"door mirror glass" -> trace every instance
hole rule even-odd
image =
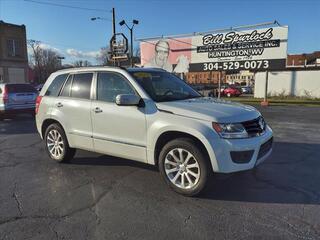
[[[132,94],[120,94],[116,96],[116,104],[120,106],[134,106],[138,105],[141,99],[140,96],[139,96]]]

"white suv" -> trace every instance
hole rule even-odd
[[[50,157],[58,162],[66,161],[72,159],[75,153],[75,149],[82,149],[129,159],[154,165],[158,165],[161,175],[173,190],[182,194],[190,196],[197,194],[203,189],[210,176],[213,172],[227,173],[251,169],[266,159],[272,151],[272,131],[258,111],[252,107],[210,98],[203,97],[182,80],[174,75],[160,69],[142,68],[125,69],[113,67],[92,67],[63,70],[53,73],[46,82],[36,102],[36,122],[38,131],[45,142],[47,151]]]

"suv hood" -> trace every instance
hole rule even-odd
[[[204,98],[198,98],[183,100],[168,102],[164,102],[156,103],[158,109],[160,110],[169,111],[177,115],[204,120],[222,123],[226,123],[233,122],[233,123],[246,121],[254,119],[262,115],[253,107],[241,104],[223,100],[219,100],[214,98],[202,97]]]

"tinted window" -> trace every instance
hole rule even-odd
[[[104,73],[98,73],[97,84],[97,100],[109,102],[115,102],[116,96],[120,94],[135,94],[135,92],[131,86],[128,82],[122,75],[115,73],[110,73],[106,72]]]
[[[61,90],[60,96],[69,97],[70,95],[70,90],[72,82],[72,76],[74,75],[69,75],[68,79],[64,86],[62,92]]]
[[[91,73],[84,73],[82,74],[75,74],[73,80],[71,91],[71,97],[76,98],[90,99],[90,95],[92,78],[93,74]]]
[[[8,84],[6,87],[6,88],[9,94],[10,93],[23,93],[30,92],[37,93],[37,90],[35,88],[28,84]]]
[[[69,74],[62,74],[64,75],[60,75],[55,78],[50,85],[45,94],[45,96],[58,96],[60,90],[68,75]]]

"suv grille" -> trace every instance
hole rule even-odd
[[[249,121],[243,122],[242,123],[242,124],[246,130],[249,136],[249,137],[253,137],[261,135],[264,133],[266,126],[266,124],[262,116],[261,116],[257,118]]]

